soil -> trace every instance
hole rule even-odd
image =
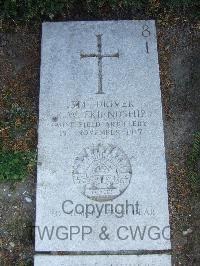
[[[157,25],[161,83],[165,137],[168,177],[168,184],[171,226],[172,230],[172,243],[173,265],[200,265],[200,200],[193,191],[187,177],[187,160],[191,147],[194,133],[200,130],[200,33],[200,25],[196,22],[181,22],[168,18],[168,20],[158,20]],[[35,199],[36,172],[23,181],[14,183],[4,182],[0,183],[0,199],[1,203],[0,210],[0,266],[20,265],[32,265],[34,250],[34,239]],[[40,30],[34,34],[27,31],[18,30],[14,33],[0,33],[0,91],[11,91],[15,95],[13,102],[23,99],[22,104],[31,111],[33,117],[38,117],[39,78],[40,58]],[[31,136],[31,145],[36,148],[37,138],[36,132],[37,126],[37,119],[33,119],[32,126],[34,130]]]

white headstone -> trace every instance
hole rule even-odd
[[[34,265],[37,266],[50,266],[48,265],[55,266],[108,266],[112,265],[113,266],[171,266],[171,256],[169,255],[143,255],[139,256],[133,255],[116,255],[118,256],[113,255],[109,256],[103,255],[98,256],[96,255],[85,256],[87,255],[80,256],[82,255],[74,256],[56,256],[40,255],[36,255],[35,257],[35,261]]]
[[[156,34],[154,21],[110,21],[108,22],[77,22],[47,23],[43,24],[42,43],[39,134],[36,227],[36,251],[104,251],[159,250],[170,249],[167,184],[160,86]]]

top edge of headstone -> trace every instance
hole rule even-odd
[[[43,22],[42,24],[43,26],[55,24],[109,24],[114,22],[117,23],[134,23],[132,22],[139,23],[145,23],[143,22],[155,23],[155,20],[102,20],[92,21],[82,20],[80,21],[66,21],[50,22]]]

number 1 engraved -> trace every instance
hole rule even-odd
[[[148,41],[146,41],[146,51],[149,55],[149,50]]]

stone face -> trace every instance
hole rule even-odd
[[[42,45],[39,131],[38,156],[37,204],[36,213],[36,251],[104,251],[159,250],[170,249],[168,201],[165,156],[158,60],[155,25],[153,21],[111,21],[107,22],[81,22],[47,23],[43,24]]]
[[[109,265],[116,266],[170,266],[171,264],[171,256],[169,255],[143,255],[139,256],[133,255],[125,255],[127,256],[117,255],[118,256],[112,255],[108,256],[104,255],[96,256],[98,255],[82,256],[81,255],[75,256],[56,256],[40,255],[36,255],[35,257],[35,261],[34,265],[37,266],[50,266],[48,265],[57,266],[72,266],[70,265],[77,266],[111,266]]]

